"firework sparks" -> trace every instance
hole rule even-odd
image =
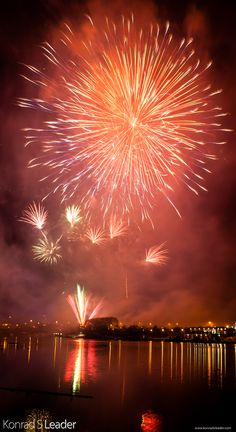
[[[100,227],[91,227],[86,231],[85,236],[94,244],[100,245],[103,244],[106,240],[106,238],[104,230]]]
[[[72,228],[78,223],[82,220],[80,213],[81,212],[80,207],[79,207],[75,205],[71,205],[73,206],[68,206],[66,209],[66,218],[67,220],[70,224]]]
[[[47,76],[37,68],[28,65],[31,77],[24,77],[36,86],[50,89],[48,98],[20,99],[19,106],[50,112],[50,118],[41,129],[26,129],[26,145],[33,143],[39,144],[43,154],[29,162],[29,167],[44,166],[50,171],[43,179],[52,184],[52,193],[59,191],[63,201],[79,195],[87,216],[92,214],[94,199],[105,220],[113,214],[120,218],[129,217],[134,211],[135,219],[151,219],[152,207],[157,203],[160,192],[175,207],[170,195],[179,179],[197,195],[199,188],[205,190],[204,174],[209,171],[207,165],[208,159],[215,159],[214,144],[225,144],[215,139],[219,130],[223,131],[220,120],[225,114],[213,99],[222,90],[212,91],[208,82],[207,71],[211,63],[204,65],[195,57],[191,39],[176,40],[169,31],[169,22],[164,30],[155,25],[139,29],[132,14],[130,19],[122,18],[117,24],[106,19],[102,31],[89,20],[93,30],[83,44],[78,44],[76,36],[67,25],[53,48],[47,41],[42,46],[43,53],[54,69],[54,76]]]
[[[117,237],[122,236],[126,234],[127,228],[122,221],[123,220],[116,220],[116,218],[111,218],[109,224],[109,235],[110,239],[113,239]]]
[[[52,417],[49,412],[45,410],[33,409],[27,416],[25,420],[25,424],[28,426],[23,430],[28,430],[28,432],[37,432],[38,428],[38,425],[40,425],[40,431],[42,432],[46,432],[46,430],[48,430],[47,424],[52,420]]]
[[[163,249],[165,243],[162,243],[162,244],[158,246],[154,246],[146,250],[146,254],[145,261],[148,263],[150,263],[158,265],[164,265],[167,261],[168,260],[167,253],[168,252],[167,249]]]
[[[101,302],[99,303],[94,307],[94,303],[91,298],[91,297],[86,295],[84,288],[81,288],[79,284],[77,284],[77,294],[73,296],[68,294],[67,299],[67,300],[72,309],[75,316],[77,320],[81,326],[84,326],[87,320],[90,319],[94,318],[101,306]]]
[[[24,222],[30,224],[41,231],[44,227],[47,219],[48,212],[45,209],[41,203],[37,204],[34,201],[31,205],[30,203],[27,208],[23,211],[23,215],[19,220],[20,222]]]
[[[60,253],[61,247],[59,243],[61,239],[61,237],[60,237],[54,242],[49,240],[45,234],[43,234],[43,238],[39,239],[37,244],[32,247],[34,259],[38,261],[47,263],[52,264],[56,264],[62,257]]]

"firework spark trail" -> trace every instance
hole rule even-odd
[[[102,304],[102,302],[98,303],[94,308],[93,306],[93,302],[90,296],[87,296],[83,287],[82,289],[78,283],[77,285],[77,294],[73,296],[68,294],[67,299],[67,300],[73,311],[77,320],[81,326],[84,326],[87,320],[94,318],[100,308]]]
[[[100,245],[104,243],[106,240],[105,231],[100,227],[91,227],[89,228],[88,228],[85,234],[85,238],[86,237],[94,244]]]
[[[125,235],[127,231],[127,228],[122,221],[123,220],[118,220],[115,218],[111,218],[109,222],[109,228],[108,226],[109,231],[109,235],[110,239],[113,239],[117,237]]]
[[[43,238],[39,239],[37,244],[32,247],[33,255],[35,260],[51,264],[56,264],[62,257],[60,253],[61,249],[61,247],[59,243],[61,239],[61,237],[60,237],[54,242],[48,239],[48,238],[43,232]]]
[[[81,211],[79,207],[75,205],[71,205],[66,208],[66,218],[67,220],[70,224],[72,228],[78,223],[80,222],[82,218],[80,215]]]
[[[77,309],[76,300],[70,295],[67,296],[67,301],[71,307],[74,314],[78,322],[80,323],[80,317]]]
[[[41,203],[36,204],[34,201],[31,205],[30,203],[27,208],[23,211],[23,215],[19,220],[20,222],[24,222],[30,224],[36,228],[40,230],[42,230],[44,227],[47,219],[48,213],[47,211]]]
[[[165,265],[168,259],[167,254],[167,249],[163,249],[165,243],[162,243],[162,244],[158,246],[154,246],[146,250],[146,254],[145,261],[148,263],[150,263],[158,265]]]
[[[177,209],[169,196],[180,179],[197,195],[199,188],[205,190],[204,175],[208,171],[207,160],[216,158],[214,154],[214,144],[225,144],[216,138],[217,132],[228,130],[222,128],[220,120],[225,114],[213,99],[222,90],[212,91],[207,78],[207,70],[211,65],[202,66],[191,47],[192,39],[175,40],[169,32],[169,22],[163,30],[152,24],[147,28],[138,28],[132,14],[130,19],[123,18],[117,23],[106,21],[103,32],[90,20],[92,39],[84,39],[82,46],[68,25],[59,37],[54,49],[47,41],[42,46],[43,53],[54,69],[54,76],[47,75],[33,66],[28,66],[30,77],[24,77],[38,88],[43,97],[19,100],[19,106],[50,112],[50,119],[39,129],[26,128],[26,145],[33,143],[41,146],[42,155],[28,162],[30,167],[45,166],[49,173],[42,179],[52,183],[51,193],[61,192],[62,201],[78,196],[88,218],[92,216],[95,202],[104,219],[109,220],[112,214],[120,218],[134,214],[136,219],[151,219],[152,208],[157,203],[160,192]]]

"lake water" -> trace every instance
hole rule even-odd
[[[3,420],[22,421],[48,415],[52,421],[57,422],[65,420],[76,423],[74,430],[81,432],[164,432],[193,431],[200,427],[222,427],[222,430],[233,430],[234,410],[231,403],[235,398],[236,345],[163,342],[145,342],[78,340],[54,337],[17,337],[12,335],[1,339],[0,364],[0,387],[37,390],[87,395],[91,395],[92,399],[62,397],[51,395],[33,393],[0,391],[1,403],[1,421],[0,430],[3,430]],[[31,426],[30,432],[38,431]]]

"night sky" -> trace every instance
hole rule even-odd
[[[0,43],[1,108],[0,153],[0,319],[5,319],[10,315],[15,319],[74,320],[65,298],[67,293],[73,293],[77,282],[86,287],[87,291],[99,299],[103,298],[104,305],[101,315],[116,316],[127,323],[147,320],[159,324],[173,323],[192,324],[204,324],[209,321],[224,324],[235,321],[236,302],[235,293],[236,270],[235,259],[235,244],[236,232],[235,217],[236,163],[235,132],[226,133],[227,145],[217,148],[218,160],[208,164],[213,174],[205,176],[208,192],[203,192],[197,197],[181,184],[176,186],[175,203],[183,216],[181,220],[164,198],[160,198],[155,211],[155,230],[145,223],[141,231],[132,226],[127,236],[100,247],[88,247],[82,243],[63,243],[63,261],[53,267],[33,261],[31,247],[35,240],[35,232],[31,227],[18,221],[23,209],[34,200],[39,202],[45,194],[45,185],[38,182],[40,175],[39,170],[28,170],[27,163],[35,153],[35,148],[25,149],[24,127],[40,127],[42,118],[40,113],[18,108],[17,97],[31,97],[32,88],[19,76],[25,72],[23,64],[39,65],[42,56],[39,45],[46,40],[51,40],[62,22],[69,22],[75,26],[80,26],[86,12],[98,17],[107,14],[114,19],[126,10],[124,5],[128,2],[115,2],[111,9],[110,2],[84,2],[68,0],[44,0],[31,1],[10,0],[1,4]],[[223,121],[226,128],[235,129],[236,102],[236,28],[233,7],[221,1],[163,1],[157,2],[129,2],[131,10],[145,20],[155,17],[161,23],[169,18],[173,34],[180,36],[193,36],[200,56],[204,61],[213,60],[211,79],[213,88],[224,88],[218,99],[224,111],[230,113]],[[141,263],[146,247],[166,241],[170,259],[165,267],[147,266]],[[45,204],[48,209],[50,222],[56,227],[64,209],[58,196],[52,195]],[[125,298],[125,281],[127,275],[129,299]]]

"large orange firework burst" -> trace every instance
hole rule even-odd
[[[74,198],[81,207],[86,217],[91,217],[95,209],[99,210],[105,220],[134,216],[136,220],[151,219],[152,209],[158,201],[159,194],[163,194],[174,205],[170,195],[179,180],[183,181],[193,192],[198,193],[199,188],[204,189],[204,173],[209,171],[206,160],[215,158],[213,145],[222,143],[216,137],[221,128],[220,117],[225,115],[215,101],[215,96],[221,90],[211,91],[206,72],[210,65],[201,65],[192,48],[192,39],[175,40],[169,32],[169,23],[161,30],[157,24],[140,29],[131,15],[130,19],[122,18],[115,24],[107,19],[102,30],[96,27],[90,18],[91,37],[86,36],[83,41],[66,25],[54,47],[46,42],[42,45],[43,52],[48,61],[47,74],[32,66],[28,66],[31,75],[25,78],[40,88],[40,95],[32,99],[20,99],[20,106],[43,110],[49,117],[39,129],[26,129],[26,143],[36,143],[39,147],[40,155],[29,163],[30,167],[43,166],[49,171],[43,178],[51,187],[51,192],[61,192],[62,201]]]

